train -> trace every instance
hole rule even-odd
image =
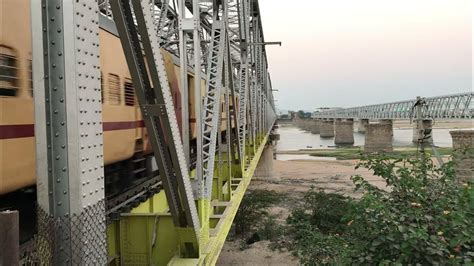
[[[32,78],[32,58],[30,14],[29,0],[0,0],[0,12],[2,16],[2,34],[0,34],[0,170],[0,202],[3,196],[28,188],[34,189],[36,181],[35,168],[34,103],[34,92]],[[100,41],[101,87],[105,175],[106,183],[106,195],[119,194],[128,184],[144,178],[152,171],[152,149],[147,137],[147,133],[137,101],[132,81],[120,40],[116,32],[100,25],[99,37]],[[183,89],[180,85],[180,67],[178,58],[162,49],[167,74],[178,122],[181,122],[181,93]],[[194,104],[194,73],[188,69],[189,98],[188,109],[189,115],[191,147],[195,146],[196,141]],[[226,115],[223,111],[220,130],[225,131]],[[206,82],[204,77],[201,81],[201,95],[204,94]]]

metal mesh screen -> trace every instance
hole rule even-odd
[[[38,231],[33,240],[22,252],[21,265],[57,265],[61,261],[65,261],[73,265],[105,265],[107,261],[106,236],[105,207],[104,201],[101,201],[96,204],[85,208],[79,215],[75,215],[68,217],[55,218],[49,215],[39,206],[37,212]]]

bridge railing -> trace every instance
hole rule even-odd
[[[341,109],[318,112],[313,114],[313,118],[335,118],[358,119],[411,119],[415,116],[414,107],[418,104],[422,105],[422,117],[434,119],[474,119],[474,109],[473,92],[466,93],[455,94],[449,95],[421,98],[420,102],[416,99],[411,100],[388,103],[364,106]]]

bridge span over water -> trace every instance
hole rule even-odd
[[[295,122],[298,126],[321,136],[323,138],[334,138],[335,145],[352,145],[354,142],[353,131],[354,133],[354,121],[356,121],[357,132],[365,132],[365,143],[364,150],[368,152],[387,152],[392,151],[393,120],[408,120],[412,121],[414,126],[413,133],[413,142],[425,145],[431,145],[433,140],[432,129],[433,121],[442,120],[464,120],[473,121],[474,117],[474,107],[473,92],[467,92],[458,94],[430,97],[419,97],[410,100],[331,110],[318,112],[313,113],[312,118],[303,120],[297,118]]]
[[[419,114],[416,113],[416,107],[421,106],[421,117],[425,119],[450,120],[455,119],[474,119],[474,107],[473,92],[467,92],[458,94],[430,97],[419,97],[414,99],[403,101],[378,104],[356,107],[339,109],[319,112],[314,113],[313,118],[332,119],[390,119],[394,120],[403,119],[417,119]]]

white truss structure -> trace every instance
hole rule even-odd
[[[340,118],[363,119],[411,119],[415,117],[415,107],[418,103],[423,105],[422,112],[422,118],[427,119],[437,119],[441,120],[458,119],[474,119],[474,109],[473,92],[457,94],[423,98],[419,101],[416,99],[404,101],[380,104],[341,109],[319,112],[313,114],[313,118]]]

